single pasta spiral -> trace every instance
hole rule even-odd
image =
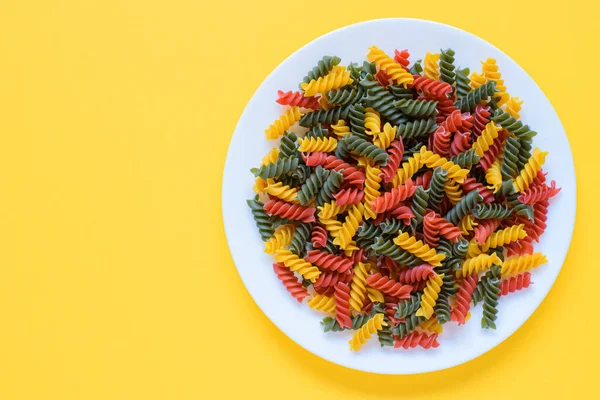
[[[346,124],[345,120],[339,120],[336,124],[332,124],[331,127],[333,131],[334,135],[335,135],[339,138],[341,138],[350,134],[350,127],[346,125]]]
[[[350,288],[346,283],[342,282],[338,282],[334,287],[335,311],[335,317],[341,328],[350,328],[352,325],[350,305]]]
[[[518,176],[514,180],[514,187],[516,191],[520,192],[525,191],[529,187],[536,176],[541,169],[545,161],[545,158],[548,154],[548,152],[543,152],[538,148],[536,146],[531,157],[520,172]]]
[[[365,220],[372,219],[376,218],[377,214],[372,207],[372,201],[378,198],[380,194],[379,189],[380,187],[381,177],[379,176],[381,172],[378,168],[367,166],[366,171],[366,177],[364,193],[364,216]]]
[[[519,119],[520,117],[519,111],[520,112],[523,101],[518,98],[520,97],[517,97],[509,96],[508,102],[506,104],[506,111],[510,116],[516,118],[514,119]]]
[[[478,221],[478,226],[474,230],[474,238],[480,246],[483,245],[489,236],[497,229],[500,224],[500,219],[486,219]]]
[[[309,296],[308,292],[298,280],[292,271],[286,267],[281,263],[274,263],[273,268],[279,280],[281,280],[284,285],[286,289],[298,302],[302,302],[304,298]]]
[[[338,233],[338,236],[334,239],[334,243],[338,246],[343,250],[347,249],[361,222],[363,217],[364,208],[361,203],[353,206],[348,212],[348,214],[341,228]]]
[[[348,207],[346,206],[337,206],[336,201],[326,202],[323,206],[318,207],[319,212],[318,217],[321,219],[330,219],[334,217],[343,212],[347,211]]]
[[[443,333],[443,326],[438,322],[437,315],[431,317],[423,322],[419,327],[423,330],[433,333],[439,334]]]
[[[265,242],[265,247],[264,251],[269,254],[272,255],[277,251],[285,247],[290,244],[291,240],[296,228],[293,224],[289,224],[280,227],[270,239]]]
[[[524,229],[524,224],[519,225],[515,225],[508,228],[495,232],[488,237],[481,247],[482,252],[487,252],[489,248],[493,248],[525,238],[528,235]]]
[[[409,298],[413,287],[409,285],[405,285],[379,273],[380,272],[376,272],[366,278],[366,282],[369,286],[389,295],[399,299],[405,299]]]
[[[321,271],[310,263],[294,254],[290,250],[286,250],[280,249],[275,253],[274,258],[276,262],[281,262],[287,267],[294,272],[297,272],[301,275],[306,279],[314,283],[321,273]]]
[[[403,68],[391,58],[375,46],[371,46],[367,58],[368,60],[375,63],[380,69],[384,69],[389,77],[397,84],[406,87],[413,83],[414,79],[412,75]]]
[[[265,188],[264,191],[268,194],[275,197],[287,202],[293,202],[297,198],[298,192],[296,188],[291,188],[287,185],[284,186],[282,182],[275,182],[271,180],[267,180],[268,184]]]
[[[366,322],[361,328],[357,330],[348,343],[350,344],[350,349],[353,351],[359,351],[369,338],[374,334],[375,334],[385,326],[389,325],[384,321],[384,313],[378,313]]]
[[[423,349],[435,348],[439,347],[439,343],[437,341],[438,334],[434,333],[428,336],[425,332],[417,333],[419,332],[412,332],[401,339],[396,338],[394,344],[394,348],[401,348],[405,349],[414,348],[418,346],[425,348]]]
[[[487,151],[494,142],[494,141],[498,136],[498,128],[494,122],[489,122],[485,127],[485,128],[472,146],[480,157],[483,157],[485,151]]]
[[[458,226],[462,233],[465,235],[474,230],[478,225],[478,223],[475,218],[472,214],[468,214],[462,218],[459,223]]]
[[[387,149],[396,138],[397,127],[390,124],[391,123],[386,123],[383,128],[383,131],[379,133],[373,142],[378,147],[383,149]],[[391,161],[388,157],[388,163]],[[391,156],[391,155],[388,151],[388,155]]]
[[[482,62],[482,74],[486,81],[492,81],[496,83],[496,90],[499,92],[495,95],[501,98],[498,102],[499,107],[500,106],[507,102],[509,96],[504,85],[504,80],[501,79],[501,74],[497,65],[496,64],[496,60],[492,58],[488,58],[485,62]]]
[[[299,143],[298,151],[303,152],[331,152],[335,150],[337,146],[337,140],[331,137],[327,138],[322,138],[306,137],[302,139],[298,139],[298,145]]]
[[[420,150],[421,159],[423,164],[430,168],[435,168],[439,166],[443,169],[448,170],[448,178],[454,180],[459,183],[463,182],[466,176],[469,174],[470,170],[464,169],[443,157],[428,150],[424,145]]]
[[[396,208],[404,201],[413,196],[417,188],[414,184],[412,180],[409,179],[405,184],[391,189],[390,191],[384,193],[383,196],[378,197],[371,202],[372,209],[377,213],[382,213]]]
[[[425,76],[413,75],[414,79],[413,86],[416,90],[421,90],[428,96],[435,100],[442,101],[448,98],[448,96],[452,91],[452,86],[445,82],[441,82],[437,80],[431,79]]]
[[[274,121],[265,132],[267,140],[277,139],[278,137],[282,135],[294,124],[299,121],[302,116],[301,112],[299,107],[294,106],[284,112],[280,117],[280,118]]]
[[[275,148],[270,149],[270,151],[263,157],[261,161],[261,165],[269,164],[270,163],[274,163],[279,157],[279,149],[275,147]]]
[[[442,281],[444,274],[440,275],[436,274],[428,280],[425,288],[422,295],[421,300],[420,307],[415,314],[417,317],[421,316],[427,319],[431,317],[434,311],[434,307],[439,296],[439,293],[441,289]]]
[[[542,253],[537,252],[533,253],[534,254],[507,258],[502,265],[501,273],[503,276],[510,275],[514,275],[522,273],[531,269],[536,268],[543,264],[547,262],[546,258]]]
[[[322,225],[318,224],[313,224],[311,232],[311,242],[314,248],[321,248],[326,246],[327,240],[327,235],[328,237],[327,231]]]
[[[444,186],[444,191],[447,197],[452,205],[456,205],[463,197],[463,192],[460,185],[456,182],[452,180],[448,180]]]
[[[307,301],[308,307],[318,310],[326,312],[331,313],[335,312],[335,299],[332,297],[317,294]]]
[[[438,61],[439,63],[440,54],[434,54],[427,52],[424,59],[424,76],[430,79],[438,81],[440,80],[440,75]]]
[[[478,274],[494,265],[501,265],[502,261],[495,252],[491,255],[485,254],[481,254],[475,257],[469,258],[463,261],[462,265],[460,270],[456,271],[456,275],[458,278],[463,277],[476,273]]]
[[[485,176],[486,182],[490,185],[487,187],[495,193],[499,191],[502,185],[501,160],[502,162],[500,155],[486,171]]]
[[[377,136],[381,131],[381,121],[379,113],[372,108],[365,108],[365,115],[364,122],[365,132],[369,135],[373,136]]]
[[[487,82],[486,78],[484,78],[481,74],[477,72],[473,72],[470,76],[470,85],[472,89],[476,89],[478,88]]]
[[[393,187],[397,187],[405,183],[409,179],[423,166],[422,157],[421,153],[416,153],[405,162],[402,165],[396,172],[393,179]]]
[[[435,249],[431,248],[426,244],[412,236],[408,232],[404,232],[394,239],[394,243],[398,246],[434,266],[441,266],[441,261],[445,259],[447,255],[440,253],[436,253]]]
[[[304,91],[304,97],[312,97],[319,93],[322,93],[345,86],[354,82],[350,76],[350,71],[347,71],[343,66],[334,66],[328,74],[312,80],[308,83],[302,83],[301,87]]]
[[[366,283],[367,275],[367,265],[359,261],[354,268],[351,280],[350,289],[350,305],[353,310],[360,312],[363,306],[366,296],[367,288],[366,290],[367,282]]]
[[[304,260],[324,269],[332,271],[336,271],[342,273],[347,271],[353,266],[352,261],[348,259],[343,257],[318,250],[309,250]]]

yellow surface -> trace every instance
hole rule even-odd
[[[446,1],[430,1],[419,7],[367,6],[361,1],[248,2],[236,8],[228,1],[4,0],[0,3],[0,338],[0,400],[281,398],[294,399],[351,398],[541,398],[578,397],[595,392],[599,324],[593,305],[598,301],[597,270],[591,254],[598,249],[597,150],[600,140],[592,118],[598,117],[597,86],[599,7],[595,2],[506,1],[475,8]],[[573,244],[562,273],[543,305],[519,331],[498,348],[465,365],[437,373],[403,377],[376,376],[349,370],[319,359],[290,341],[262,314],[246,292],[230,258],[222,226],[220,206],[221,174],[229,140],[245,104],[268,73],[297,48],[330,30],[362,20],[395,16],[419,17],[452,24],[483,37],[509,54],[533,76],[556,108],[569,135],[578,174],[578,217]]]

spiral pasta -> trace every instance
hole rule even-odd
[[[337,89],[352,83],[353,81],[350,75],[350,71],[347,71],[344,67],[338,66],[334,66],[327,75],[318,77],[317,79],[313,79],[307,83],[305,82],[301,84],[301,87],[304,92],[304,97],[312,97],[319,93],[327,92],[333,89]]]
[[[282,263],[292,271],[298,273],[308,280],[314,283],[321,273],[319,269],[311,264],[305,260],[299,257],[288,250],[284,250],[280,249],[275,253],[274,258],[276,262]]]
[[[294,225],[290,224],[280,227],[274,234],[271,238],[265,242],[265,252],[272,255],[277,251],[287,246],[291,241],[293,235],[296,229]]]
[[[301,120],[302,114],[299,107],[295,106],[286,111],[265,130],[267,140],[276,139],[284,134],[287,129],[288,129],[297,122]]]
[[[476,153],[479,157],[483,157],[484,152],[488,150],[498,136],[498,129],[494,123],[495,122],[489,122],[485,127],[481,134],[472,146]]]
[[[424,76],[430,79],[435,80],[440,80],[440,76],[439,67],[438,63],[440,58],[440,54],[434,54],[427,52],[424,59]]]
[[[431,249],[428,245],[419,240],[417,240],[406,232],[404,232],[394,239],[395,244],[405,250],[413,254],[422,260],[434,266],[440,266],[442,261],[447,257],[443,254],[436,253],[435,249]]]
[[[438,298],[439,293],[441,289],[443,274],[441,275],[436,274],[428,280],[421,299],[420,308],[416,311],[415,315],[418,317],[423,317],[429,319],[432,315],[434,310],[433,308],[435,305]]]
[[[374,334],[375,334],[384,327],[388,325],[384,320],[384,313],[378,313],[370,319],[359,329],[358,329],[349,342],[351,351],[359,351],[369,338]]]
[[[372,46],[369,50],[367,57],[368,60],[374,62],[379,68],[384,69],[391,79],[393,79],[396,84],[406,87],[414,82],[414,77],[408,72],[376,46]]]
[[[502,265],[501,273],[503,276],[510,275],[516,275],[540,266],[548,261],[542,253],[536,252],[529,255],[525,255],[507,258]]]
[[[311,308],[322,311],[326,312],[331,313],[335,312],[335,301],[333,297],[322,295],[316,294],[308,300],[307,304]]]
[[[464,278],[467,276],[475,273],[478,274],[489,268],[493,265],[501,265],[502,261],[495,252],[491,255],[485,254],[481,254],[475,257],[464,260],[461,266],[461,269],[456,272],[456,276]]]
[[[463,182],[465,178],[470,171],[466,169],[462,169],[457,165],[443,157],[428,150],[423,146],[420,150],[421,160],[423,164],[429,168],[433,168],[440,167],[448,171],[448,178],[454,180],[459,183]]]
[[[521,192],[525,190],[530,186],[537,174],[541,169],[545,161],[545,157],[547,156],[548,152],[542,152],[539,148],[535,148],[531,157],[527,163],[520,172],[518,176],[514,180],[514,187],[516,191]]]
[[[338,245],[342,249],[347,249],[353,237],[355,234],[357,229],[363,218],[364,207],[361,203],[353,206],[348,212],[348,214],[337,236],[334,240],[334,244]]]

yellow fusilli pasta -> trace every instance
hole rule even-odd
[[[452,180],[447,180],[444,186],[444,191],[452,205],[456,204],[461,200],[463,196],[463,192],[461,187],[456,181]]]
[[[456,277],[463,278],[474,273],[480,273],[489,268],[493,265],[501,265],[502,261],[495,252],[491,255],[485,254],[481,254],[475,257],[464,260],[460,270],[456,271]]]
[[[305,278],[310,280],[313,284],[322,272],[315,266],[294,254],[290,251],[281,249],[275,253],[274,258],[276,262],[281,262],[292,271],[297,272]]]
[[[446,255],[442,253],[437,253],[433,248],[412,236],[407,232],[403,232],[393,239],[394,243],[403,249],[415,255],[424,261],[429,263],[434,266],[441,266],[441,261],[445,259]]]
[[[338,65],[333,67],[329,73],[325,76],[320,77],[316,80],[312,80],[308,83],[302,83],[301,87],[304,91],[304,97],[312,97],[319,93],[323,93],[333,89],[337,89],[343,86],[345,86],[353,82],[352,78],[350,76],[350,71],[346,70],[346,68]]]
[[[501,155],[499,155],[486,172],[485,175],[486,182],[489,184],[488,188],[492,190],[495,194],[499,190],[502,184],[501,163]]]
[[[309,299],[307,303],[309,307],[318,310],[326,312],[331,313],[335,312],[335,301],[334,297],[329,297],[324,295],[316,294],[311,298]]]
[[[333,131],[334,134],[339,138],[341,138],[350,134],[350,127],[346,125],[346,124],[345,120],[339,120],[336,124],[332,124],[331,127]]]
[[[510,275],[514,275],[522,273],[531,269],[536,268],[543,264],[547,262],[546,258],[541,252],[536,252],[530,255],[524,255],[507,258],[503,263],[501,273],[503,276]]]
[[[380,330],[384,328],[382,327],[388,325],[384,320],[384,314],[378,313],[367,321],[361,328],[356,331],[348,343],[350,344],[350,349],[353,351],[359,351],[369,338]]]
[[[293,202],[296,200],[298,192],[296,188],[289,188],[291,186],[285,185],[281,182],[275,182],[271,179],[267,179],[268,186],[263,190],[270,195],[278,198],[285,201],[289,202]]]
[[[430,278],[428,279],[427,283],[422,295],[419,309],[417,310],[415,315],[424,317],[428,319],[432,316],[434,311],[434,307],[437,301],[439,293],[441,289],[442,281],[444,274],[435,274]]]
[[[372,108],[366,108],[365,111],[364,123],[365,131],[368,135],[377,136],[381,131],[381,121],[379,113]]]
[[[424,145],[420,150],[422,164],[426,165],[429,168],[434,169],[438,166],[447,171],[448,171],[448,178],[453,179],[457,182],[460,183],[464,182],[465,177],[469,174],[470,170],[461,168],[459,165],[455,164],[451,161],[427,149]]]
[[[514,97],[510,96],[507,103],[506,104],[506,109],[505,109],[508,114],[516,119],[520,119],[520,111],[523,103],[524,102],[518,98],[520,97]]]
[[[515,178],[513,183],[515,190],[520,192],[526,190],[530,185],[533,181],[537,174],[541,169],[545,161],[545,158],[548,154],[548,152],[543,152],[538,148],[536,146],[531,157],[520,172],[518,176]]]
[[[275,120],[265,131],[266,137],[269,140],[277,139],[278,137],[283,135],[290,127],[300,120],[302,116],[301,112],[299,107],[295,106],[287,110],[281,115],[279,119]]]
[[[371,202],[377,198],[380,194],[379,189],[382,178],[380,177],[381,171],[380,169],[370,166],[366,166],[366,177],[364,191],[364,216],[365,220],[371,219],[375,219],[377,216],[377,214],[372,208]]]
[[[458,226],[461,230],[464,235],[466,235],[470,232],[474,230],[474,228],[479,225],[472,214],[468,214],[464,217],[463,217]]]
[[[396,63],[393,59],[388,56],[381,50],[374,46],[372,46],[369,50],[367,57],[368,60],[375,63],[379,68],[385,70],[388,76],[392,78],[396,84],[406,87],[414,82],[414,77],[407,71],[402,68],[400,64]]]
[[[298,145],[299,143],[298,151],[303,152],[331,152],[335,150],[337,146],[337,140],[331,137],[325,138],[306,137],[298,139]]]
[[[355,266],[350,285],[350,297],[349,301],[351,308],[358,312],[362,310],[367,291],[366,285],[367,271],[367,265],[359,261]]]
[[[338,246],[343,250],[347,248],[351,242],[363,218],[364,206],[360,204],[355,205],[349,210],[345,220],[341,228],[338,233],[338,236],[334,239],[333,243]]]
[[[422,161],[422,157],[420,153],[414,153],[412,157],[408,158],[408,160],[402,164],[400,168],[398,168],[393,178],[393,187],[397,187],[404,184],[407,180],[413,176],[423,165]]]
[[[480,135],[472,146],[476,153],[479,157],[483,157],[485,151],[487,151],[494,142],[494,141],[498,136],[498,129],[494,122],[489,122],[482,131]]]
[[[265,242],[265,247],[264,251],[269,254],[273,255],[274,253],[290,244],[293,235],[295,231],[295,226],[292,224],[288,224],[280,227],[269,240]]]
[[[435,80],[440,80],[440,76],[439,65],[440,54],[434,54],[427,52],[424,59],[423,64],[424,71],[423,72],[425,77]]]
[[[387,149],[390,145],[392,141],[396,138],[397,127],[393,126],[389,123],[386,123],[383,128],[383,131],[379,133],[373,142],[375,145],[383,149]]]

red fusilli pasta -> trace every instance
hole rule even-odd
[[[384,293],[397,298],[398,299],[404,299],[409,298],[411,292],[413,287],[409,285],[404,285],[387,277],[382,275],[381,273],[377,272],[367,277],[367,284],[372,287],[379,290]]]
[[[319,103],[319,97],[304,97],[303,92],[294,92],[290,91],[286,92],[279,90],[278,93],[278,99],[275,101],[281,105],[296,106],[309,109],[316,110],[320,109],[321,107]]]
[[[264,204],[264,210],[270,215],[276,215],[286,219],[295,220],[303,222],[314,222],[315,218],[314,214],[317,209],[310,207],[304,207],[300,205],[288,203],[281,200],[272,199]]]
[[[282,263],[273,263],[273,269],[276,274],[278,278],[284,285],[286,289],[298,302],[302,302],[305,297],[309,296],[307,289],[303,287],[303,286],[293,272]]]
[[[336,255],[320,251],[321,250],[309,250],[306,257],[304,259],[308,262],[324,269],[332,271],[337,271],[341,273],[345,272],[350,269],[353,265],[352,261],[346,258]]]

